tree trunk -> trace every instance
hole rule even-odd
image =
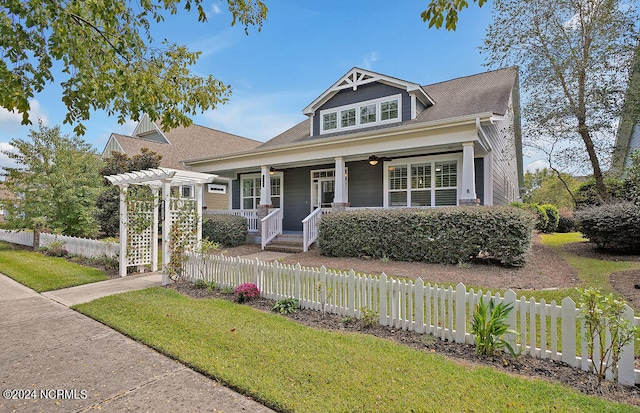
[[[607,201],[609,196],[606,187],[604,183],[604,179],[594,145],[587,126],[584,122],[579,122],[578,131],[584,142],[592,168],[598,194],[602,201]]]

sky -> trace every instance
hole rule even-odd
[[[204,0],[209,22],[198,24],[196,12],[179,12],[151,29],[156,42],[166,38],[203,54],[191,71],[202,76],[212,75],[233,88],[229,103],[194,117],[194,123],[261,141],[266,141],[305,119],[302,110],[354,66],[424,85],[487,71],[479,49],[491,20],[491,1],[479,8],[473,3],[459,15],[458,30],[452,31],[429,29],[419,15],[429,2],[423,0],[399,1],[395,2],[372,0],[365,3],[341,0],[308,1],[266,0],[269,12],[260,32],[251,27],[247,36],[242,26],[231,26],[231,17],[226,7],[226,1]],[[64,78],[60,76],[31,102],[30,117],[34,123],[30,126],[20,125],[21,117],[0,108],[0,150],[11,150],[10,141],[14,138],[28,139],[29,130],[37,128],[37,118],[50,127],[60,125],[63,133],[73,135],[73,125],[62,125],[65,114],[59,84]],[[111,133],[132,134],[136,125],[132,120],[120,126],[115,116],[110,118],[103,112],[93,112],[90,120],[84,123],[87,129],[83,139],[101,153]],[[525,154],[525,167],[544,166],[533,154]],[[11,165],[6,157],[0,154],[0,166]]]

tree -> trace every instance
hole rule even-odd
[[[526,129],[529,141],[539,141],[545,138],[552,139],[557,150],[555,160],[560,165],[589,165],[594,177],[598,194],[603,199],[607,198],[602,166],[611,152],[616,130],[615,119],[620,115],[635,45],[638,40],[637,29],[637,14],[632,3],[615,0],[558,0],[551,6],[547,0],[496,0],[493,4],[493,21],[488,29],[483,50],[490,66],[519,65],[522,71],[522,83],[526,100],[522,110],[527,124]]]
[[[575,202],[572,194],[577,190],[580,185],[580,181],[568,174],[564,173],[560,173],[562,181],[554,171],[545,168],[541,170],[537,169],[533,172],[526,171],[524,178],[525,194],[523,199],[525,203],[552,204],[556,206],[560,209],[569,210],[573,210],[575,206]]]
[[[468,0],[431,0],[426,10],[421,13],[422,20],[429,23],[429,28],[434,27],[434,26],[438,29],[442,27],[442,23],[446,21],[445,26],[446,30],[456,30],[458,19],[458,13],[468,6]],[[477,2],[479,7],[482,7],[487,0],[473,0],[474,4]]]
[[[51,128],[45,126],[40,122],[38,131],[31,130],[29,134],[30,140],[14,139],[10,143],[18,152],[1,151],[16,163],[16,167],[4,167],[5,187],[16,198],[5,203],[8,219],[14,226],[21,228],[33,228],[35,222],[44,218],[45,225],[53,231],[72,236],[91,236],[98,230],[93,216],[96,199],[101,188],[101,180],[98,172],[102,165],[102,161],[89,144],[79,138],[61,135],[59,126]]]
[[[62,87],[62,100],[68,110],[63,123],[76,124],[75,132],[81,136],[85,129],[81,122],[89,119],[91,110],[104,110],[110,115],[116,115],[120,124],[132,118],[137,121],[146,112],[152,120],[160,120],[164,128],[190,125],[192,121],[188,117],[227,101],[231,88],[212,76],[202,77],[191,74],[188,68],[196,62],[200,54],[165,40],[159,45],[151,37],[151,26],[164,20],[166,14],[175,14],[182,5],[186,10],[197,9],[198,22],[207,21],[202,0],[147,0],[143,1],[111,0],[93,0],[89,2],[73,0],[40,1],[36,0],[6,0],[0,6],[0,106],[22,114],[22,124],[29,124],[29,99],[54,80],[54,63],[58,63],[65,79],[60,83]],[[233,26],[237,21],[244,26],[247,33],[250,25],[260,28],[268,10],[261,0],[228,0]]]
[[[125,154],[117,152],[112,152],[103,168],[99,171],[101,176],[115,175],[128,172],[155,168],[159,167],[162,156],[146,148],[142,148],[141,153],[130,157]],[[96,218],[99,222],[100,228],[108,237],[116,237],[119,233],[119,191],[118,187],[111,184],[108,180],[104,179],[103,184],[108,187],[98,197],[96,204],[97,207]],[[149,189],[146,187],[140,187],[136,188],[133,187],[128,190],[133,193],[137,190],[142,191]]]

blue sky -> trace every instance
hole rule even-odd
[[[269,12],[261,31],[251,28],[248,36],[240,26],[230,27],[231,18],[224,2],[213,0],[205,3],[209,20],[206,24],[198,23],[196,13],[181,12],[152,28],[155,40],[167,39],[203,52],[200,60],[191,70],[202,75],[211,74],[232,87],[233,93],[228,103],[194,118],[195,123],[258,140],[265,141],[305,119],[301,110],[354,66],[359,67],[420,84],[428,84],[477,73],[487,70],[479,50],[491,19],[491,1],[480,8],[473,4],[461,13],[457,32],[429,29],[419,16],[428,1],[401,1],[393,2],[374,0],[366,2],[327,0],[321,2],[266,0]],[[0,149],[9,149],[8,142],[15,137],[25,139],[39,117],[48,126],[61,125],[64,133],[72,134],[73,126],[62,125],[65,113],[60,97],[60,77],[32,102],[32,126],[21,126],[19,116],[0,109]],[[87,131],[83,138],[101,152],[111,132],[131,134],[136,126],[132,121],[120,126],[114,117],[96,111],[86,123]],[[0,158],[0,165],[6,165],[6,159]],[[536,159],[527,158],[524,166]]]

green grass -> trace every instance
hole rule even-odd
[[[621,405],[584,395],[566,387],[544,381],[518,378],[484,367],[461,365],[436,354],[414,350],[402,345],[365,334],[343,333],[308,328],[282,317],[223,300],[196,300],[167,289],[153,288],[109,297],[73,307],[84,313],[279,411],[321,412],[336,411],[372,412],[451,411],[554,411],[564,412],[595,411],[623,412],[639,410],[627,405]]]
[[[10,277],[20,283],[38,292],[50,291],[109,279],[102,270],[84,266],[70,262],[63,258],[45,256],[39,253],[21,249],[16,249],[10,244],[0,241],[0,272]]]

